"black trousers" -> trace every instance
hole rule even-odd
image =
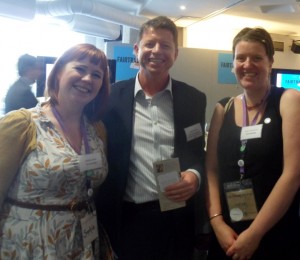
[[[192,259],[194,247],[195,232],[194,225],[194,212],[192,207],[186,207],[165,212],[161,212],[158,201],[141,204],[137,204],[124,202],[123,209],[121,235],[119,258],[121,260],[188,260]]]

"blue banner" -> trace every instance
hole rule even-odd
[[[135,77],[138,71],[138,67],[136,62],[136,58],[133,51],[133,47],[129,46],[115,46],[114,49],[114,58],[116,61],[116,81],[124,80],[130,78]]]
[[[236,78],[233,72],[232,73],[233,67],[233,56],[232,54],[224,53],[219,53],[218,60],[218,83],[221,84],[236,84],[237,82]]]

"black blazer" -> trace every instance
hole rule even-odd
[[[112,86],[109,102],[108,109],[103,121],[107,129],[108,137],[108,154],[109,172],[106,180],[100,187],[96,194],[95,201],[97,206],[99,219],[104,225],[112,241],[118,237],[117,231],[120,222],[122,199],[125,192],[129,166],[132,135],[134,95],[135,78],[118,82]],[[174,118],[175,136],[174,145],[175,157],[179,158],[181,170],[183,171],[190,168],[198,170],[203,178],[204,164],[204,157],[205,153],[204,149],[205,143],[204,132],[206,101],[206,95],[190,85],[172,79],[172,89],[174,112]],[[184,130],[185,128],[196,124],[200,122],[203,134],[201,137],[188,142]]]
[[[24,78],[20,77],[9,89],[6,95],[5,100],[5,113],[22,108],[31,108],[35,107],[38,102],[38,101],[31,90],[31,88],[27,81]]]

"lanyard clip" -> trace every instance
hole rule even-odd
[[[244,179],[244,174],[242,172],[240,175],[240,179],[239,180],[240,184],[242,184]]]

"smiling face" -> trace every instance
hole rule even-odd
[[[166,29],[154,29],[151,27],[145,30],[139,43],[134,46],[134,50],[140,64],[140,72],[151,76],[164,75],[162,76],[168,75],[170,69],[174,63],[176,59],[178,54],[178,50],[176,47],[172,33]]]
[[[59,90],[58,93],[58,100],[61,104],[61,102],[70,102],[76,106],[81,106],[83,107],[95,98],[101,88],[104,74],[99,65],[92,63],[88,57],[84,59],[77,61],[72,61],[66,64],[59,74],[58,79]]]
[[[262,43],[255,41],[245,41],[241,40],[235,47],[234,58],[234,71],[237,79],[242,87],[247,90],[254,89],[258,89],[268,87],[270,83],[270,75],[272,67],[273,61],[267,56],[265,47]]]

